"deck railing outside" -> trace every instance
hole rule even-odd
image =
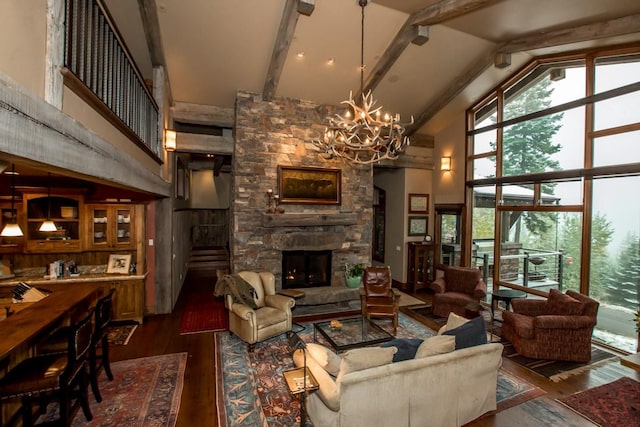
[[[500,259],[501,270],[499,276],[500,280],[508,283],[547,291],[552,288],[563,290],[563,268],[564,256],[562,251],[555,251],[527,248],[519,248],[518,253],[502,255]],[[472,256],[472,261],[482,270],[485,283],[492,283],[494,263],[493,258],[493,247],[490,253],[485,246],[484,252],[478,252]]]

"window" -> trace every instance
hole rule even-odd
[[[490,291],[503,287],[519,289],[535,296],[545,296],[551,288],[563,290],[572,289],[600,300],[599,321],[594,337],[604,343],[630,352],[636,349],[637,339],[632,318],[638,306],[640,279],[640,201],[634,196],[640,183],[640,51],[632,52],[628,48],[560,57],[538,58],[480,103],[469,110],[468,151],[467,168],[473,173],[467,174],[469,187],[467,208],[472,232],[471,262],[484,266]]]

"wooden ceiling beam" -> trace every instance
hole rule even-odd
[[[235,123],[234,109],[230,108],[208,105],[180,102],[176,102],[171,108],[173,120],[178,122],[226,128],[233,128]]]
[[[491,5],[504,0],[442,0],[429,6],[410,15],[373,68],[367,77],[364,84],[363,93],[374,90],[382,80],[406,48],[415,38],[419,36],[419,26],[424,26],[437,24]],[[362,92],[356,95],[355,99],[360,99]]]
[[[415,123],[406,130],[407,135],[412,135],[425,124],[460,93],[466,86],[472,82],[493,63],[495,56],[500,53],[513,53],[579,42],[601,38],[606,38],[639,32],[640,24],[640,15],[632,15],[627,17],[620,18],[602,22],[573,27],[559,28],[545,33],[537,32],[498,46],[488,55],[484,55],[457,78],[441,93],[436,97],[437,101],[429,106],[415,119]]]
[[[162,67],[164,70],[165,82],[167,95],[171,104],[173,99],[170,83],[168,76],[168,70],[161,37],[159,19],[158,17],[156,0],[138,0],[138,4],[143,28],[151,61],[153,67]]]
[[[298,8],[298,0],[287,0],[285,5],[271,59],[263,90],[263,99],[269,101],[273,98],[277,89],[291,43],[293,39],[299,15]]]
[[[499,53],[513,53],[586,41],[619,36],[636,33],[640,32],[640,14],[636,14],[616,19],[574,27],[562,28],[544,32],[539,32],[519,38],[508,43],[500,48]]]
[[[474,63],[461,75],[454,79],[450,85],[441,93],[435,97],[436,101],[432,103],[415,118],[414,124],[407,127],[406,134],[410,136],[413,135],[437,113],[441,110],[459,94],[461,93],[464,88],[470,84],[483,72],[488,68],[493,65],[494,57],[497,53],[499,48],[495,47],[492,52],[487,55],[481,55],[479,60]]]

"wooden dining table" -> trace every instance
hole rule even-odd
[[[94,284],[47,284],[47,287],[38,288],[46,294],[44,298],[36,302],[10,304],[6,305],[13,314],[0,321],[0,377],[26,358],[33,356],[36,345],[57,328],[68,325],[82,318],[95,303],[100,295],[102,289]],[[1,293],[6,294],[7,289],[3,289]]]

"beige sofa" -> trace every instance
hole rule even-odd
[[[307,411],[315,427],[433,426],[461,426],[496,408],[497,372],[502,363],[502,343],[489,343],[417,359],[411,359],[350,372],[335,379],[325,370],[326,362],[316,361],[311,351],[307,351],[307,365],[320,384],[320,389],[310,394],[307,400]],[[298,350],[293,356],[295,366],[303,366],[303,355]]]

